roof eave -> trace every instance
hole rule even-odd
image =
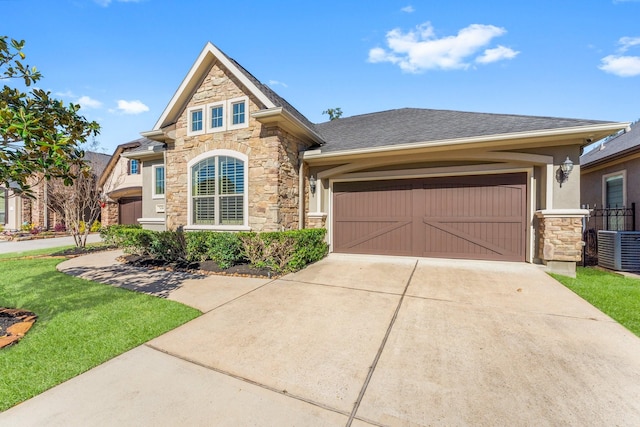
[[[277,126],[290,133],[298,137],[307,143],[323,145],[326,143],[315,130],[311,129],[288,111],[282,107],[275,107],[270,109],[260,110],[255,112],[250,115],[263,125]]]
[[[389,145],[378,147],[347,150],[323,153],[321,149],[305,152],[303,156],[305,161],[326,160],[334,158],[351,157],[365,157],[371,155],[388,155],[396,153],[412,151],[425,151],[440,147],[457,147],[462,148],[473,145],[481,145],[512,140],[530,140],[534,142],[541,139],[558,138],[565,140],[570,138],[582,140],[581,146],[588,145],[592,141],[600,139],[629,125],[626,121],[600,124],[553,129],[549,129],[472,137],[459,138],[394,145]]]

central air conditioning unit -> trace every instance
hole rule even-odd
[[[632,231],[608,231],[600,230],[598,233],[598,265],[605,268],[620,271],[640,271],[640,232]]]

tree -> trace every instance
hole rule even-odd
[[[45,180],[60,179],[64,185],[69,185],[86,170],[86,165],[83,160],[84,154],[82,147],[89,137],[96,136],[99,132],[99,125],[94,121],[90,122],[78,113],[80,106],[76,104],[65,105],[62,101],[52,98],[50,92],[35,88],[28,92],[5,85],[0,92],[0,186],[11,187],[15,192],[30,195],[29,178],[40,173]],[[24,42],[0,36],[0,80],[22,79],[25,87],[29,87],[43,77],[38,70],[22,63],[26,56],[23,52]]]
[[[336,108],[330,108],[322,112],[323,116],[325,114],[329,115],[330,120],[332,121],[338,119],[342,116],[343,113],[340,107]]]
[[[101,213],[100,195],[97,185],[98,175],[90,168],[82,167],[83,171],[79,165],[74,165],[71,170],[76,176],[70,184],[66,184],[62,178],[54,178],[46,183],[47,198],[48,206],[61,217],[63,218],[66,229],[74,238],[75,246],[80,247],[85,247],[88,234],[92,225],[99,217]]]

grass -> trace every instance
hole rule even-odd
[[[560,282],[638,336],[640,336],[640,280],[626,277],[613,273],[607,272],[592,268],[584,268],[578,267],[576,279],[558,275],[552,275]]]
[[[0,307],[24,308],[37,314],[38,320],[27,334],[18,344],[0,350],[0,412],[7,409],[184,323],[198,316],[200,312],[194,309],[175,302],[69,276],[57,271],[54,267],[63,259],[43,258],[31,258],[15,259],[8,257],[0,262]],[[61,248],[37,251],[37,255],[59,252]]]

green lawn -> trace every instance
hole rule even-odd
[[[636,335],[640,336],[640,280],[629,278],[616,274],[603,271],[593,268],[579,268],[577,270],[577,277],[573,279],[565,276],[553,275],[556,279],[606,314],[624,326]]]
[[[15,259],[0,260],[0,307],[22,308],[38,314],[38,320],[24,338],[15,345],[0,350],[0,412],[75,376],[149,340],[198,316],[199,311],[175,302],[69,276],[56,271],[55,267],[62,259],[45,258]],[[52,254],[61,249],[48,249]]]

